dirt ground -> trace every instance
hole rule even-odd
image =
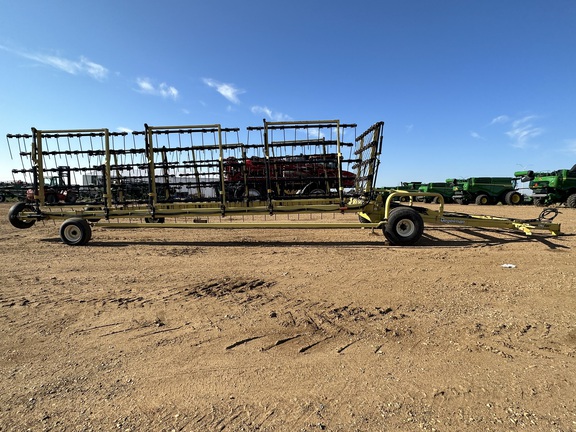
[[[554,237],[542,232],[534,236],[493,229],[426,227],[425,235],[415,247],[391,247],[380,233],[367,230],[186,230],[164,229],[116,230],[94,228],[92,241],[82,248],[63,245],[54,222],[39,223],[29,230],[16,230],[7,221],[8,202],[0,205],[0,233],[3,274],[0,292],[0,378],[0,431],[382,431],[386,430],[471,431],[576,431],[576,210],[563,208],[555,221],[562,223],[563,236]],[[450,210],[533,219],[541,210],[530,206],[451,206]],[[324,216],[333,220],[357,220],[354,215]]]

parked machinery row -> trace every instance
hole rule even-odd
[[[509,205],[532,204],[536,206],[546,206],[556,204],[576,208],[576,164],[570,169],[563,169],[547,172],[521,171],[515,172],[513,177],[472,177],[464,179],[449,178],[444,182],[433,182],[429,183],[415,182],[402,182],[400,186],[388,189],[437,193],[442,195],[446,203],[452,202],[463,205],[472,204],[481,205],[502,204]],[[427,197],[419,200],[431,202],[432,198]]]

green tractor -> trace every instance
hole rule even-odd
[[[447,179],[446,182],[452,184],[454,192],[452,198],[457,204],[466,205],[472,203],[479,205],[488,205],[500,203],[510,205],[518,205],[523,203],[523,196],[516,190],[516,179],[508,177],[472,177],[464,180],[452,179]]]
[[[521,171],[515,172],[516,178],[523,182],[529,182],[529,188],[533,191],[532,195],[533,203],[537,206],[546,206],[552,204],[564,204],[571,208],[576,208],[576,164],[570,169],[561,169],[550,172],[542,172],[536,173],[532,171]]]

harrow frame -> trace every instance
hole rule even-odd
[[[238,136],[239,128],[224,128],[218,124],[186,126],[146,126],[143,132],[132,132],[134,147],[126,148],[126,132],[111,132],[107,129],[61,130],[32,130],[32,135],[7,135],[18,140],[21,158],[30,160],[30,167],[12,171],[15,175],[31,176],[34,187],[29,202],[21,202],[10,208],[9,219],[15,228],[28,229],[38,221],[52,220],[61,221],[60,238],[68,245],[85,245],[91,240],[93,227],[116,229],[151,228],[228,229],[323,229],[366,228],[381,229],[392,245],[414,245],[421,236],[426,224],[495,228],[519,230],[530,236],[533,230],[544,230],[553,235],[560,235],[560,225],[542,213],[538,219],[526,220],[445,212],[443,196],[437,193],[375,190],[382,145],[384,122],[375,123],[351,143],[346,141],[346,131],[357,126],[334,120],[287,122],[266,122],[263,126],[247,128],[248,133],[260,135],[261,143],[229,141],[228,134]],[[201,218],[212,216],[291,214],[307,213],[358,213],[359,223],[321,222],[209,222]],[[69,192],[58,195],[65,201],[77,191],[82,199],[81,185],[71,184],[70,177],[78,173],[98,179],[96,196],[71,202],[50,202],[46,183],[47,173],[59,173],[59,184]],[[414,205],[417,197],[434,197],[438,204],[437,210]],[[90,138],[90,150],[82,147],[81,138]],[[48,149],[48,140],[56,140],[57,151]],[[67,139],[68,149],[62,150],[58,139]],[[72,149],[70,138],[80,140],[79,146]],[[92,138],[100,139],[101,146],[94,149]],[[144,145],[136,146],[136,138],[144,137]],[[75,157],[78,163],[70,168],[69,161]],[[66,172],[67,186],[62,180],[63,167]],[[113,141],[122,138],[122,148]],[[175,137],[179,144],[173,145],[170,137]],[[347,148],[351,151],[347,158],[343,152]],[[206,141],[207,134],[213,137],[211,142]],[[189,138],[189,144],[183,143],[183,137]],[[31,140],[28,146],[20,140]],[[401,198],[409,204],[399,204]],[[69,165],[62,167],[62,159]]]

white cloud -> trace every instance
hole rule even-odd
[[[531,141],[536,137],[540,135],[544,132],[543,128],[535,126],[531,121],[538,117],[531,115],[533,116],[527,116],[512,122],[512,128],[505,133],[514,141],[513,146],[519,148],[525,148],[529,146]]]
[[[524,124],[532,120],[537,118],[537,116],[533,115],[528,115],[530,116],[526,116],[520,119],[518,119],[513,122],[513,126],[515,127],[519,125]]]
[[[165,83],[161,83],[158,88],[158,90],[161,96],[170,98],[175,99],[178,97],[178,91],[175,87],[171,86],[169,86]]]
[[[19,56],[54,68],[73,75],[87,75],[94,79],[101,81],[107,77],[109,72],[107,68],[97,63],[91,61],[82,55],[79,60],[72,60],[59,56],[25,52],[16,50],[0,45],[0,49],[10,52]]]
[[[149,78],[137,78],[136,82],[138,86],[139,91],[142,93],[158,96],[165,98],[169,98],[175,100],[178,98],[179,94],[178,90],[174,87],[167,84],[163,82],[156,86],[153,83]]]
[[[235,104],[240,104],[239,95],[245,93],[245,91],[237,88],[232,84],[226,83],[222,83],[212,79],[208,78],[204,78],[203,82],[208,86],[216,89],[216,91],[226,98],[226,99]]]
[[[481,140],[485,140],[485,138],[481,136],[481,135],[474,131],[471,131],[470,134],[472,138]]]
[[[293,119],[289,116],[282,113],[272,111],[272,110],[265,106],[252,106],[250,111],[254,114],[263,114],[268,120],[273,121],[289,121]]]
[[[133,131],[134,130],[125,127],[119,126],[121,127],[117,127],[117,131],[120,132],[132,133]]]
[[[148,79],[144,78],[137,78],[137,84],[140,90],[141,91],[147,93],[152,93],[155,91],[154,87],[150,81]]]
[[[102,80],[107,77],[108,73],[108,69],[101,65],[90,61],[87,58],[81,57],[80,63],[81,67],[81,70],[85,71],[88,75],[95,79]]]
[[[506,123],[510,120],[508,116],[506,115],[500,115],[492,120],[490,124],[499,124]]]
[[[533,139],[544,133],[544,128],[541,127],[535,124],[539,117],[535,115],[530,115],[515,119],[507,115],[501,115],[494,118],[490,123],[490,125],[504,125],[509,129],[504,132],[512,141],[512,146],[518,148],[536,147],[533,143]],[[472,136],[476,138],[473,134]]]
[[[265,107],[258,106],[254,106],[251,108],[251,112],[254,114],[263,114],[268,118],[272,118],[272,112],[269,108]]]

